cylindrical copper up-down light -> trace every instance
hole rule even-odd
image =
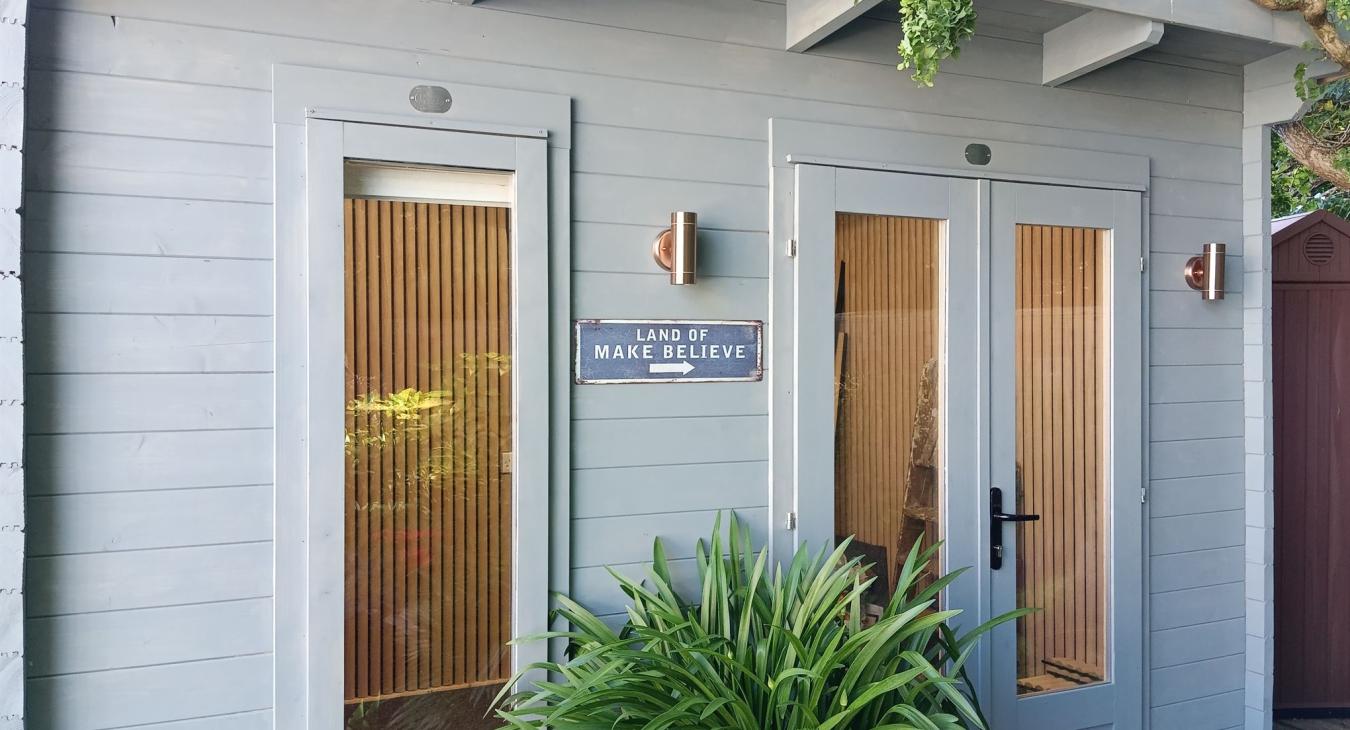
[[[653,243],[653,256],[660,266],[670,272],[670,284],[675,285],[691,285],[697,282],[697,214],[693,212],[678,211],[671,214],[671,227],[660,234]]]
[[[1203,300],[1220,300],[1224,298],[1225,282],[1225,256],[1226,244],[1212,242],[1204,244],[1202,255],[1191,257],[1187,262],[1184,269],[1184,277],[1190,288],[1201,291]]]

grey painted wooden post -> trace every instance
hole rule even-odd
[[[22,310],[20,290],[20,212],[24,121],[26,0],[0,0],[0,730],[16,730],[23,727],[24,690],[23,621],[23,579],[24,551]]]
[[[1246,655],[1245,730],[1265,730],[1272,727],[1274,651],[1274,510],[1271,352],[1272,332],[1270,238],[1271,195],[1270,190],[1270,126],[1297,116],[1302,104],[1294,92],[1292,80],[1297,63],[1311,61],[1309,52],[1297,48],[1253,63],[1244,67],[1243,204],[1243,359],[1245,438],[1245,548]]]

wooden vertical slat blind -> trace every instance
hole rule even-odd
[[[941,228],[938,220],[840,212],[836,217],[837,334],[836,338],[837,418],[836,443],[835,534],[840,537],[855,535],[858,540],[885,549],[888,566],[887,575],[892,583],[910,545],[900,546],[910,449],[925,366],[936,357],[938,337],[938,250]]]
[[[510,365],[509,209],[375,199],[345,200],[346,464],[345,698],[351,703],[503,682],[510,673],[511,495],[510,453],[513,435]]]
[[[1041,521],[1017,525],[1018,605],[1041,609],[1018,622],[1019,674],[1022,692],[1054,689],[1101,680],[1105,661],[1105,490],[1104,465],[1105,373],[1104,300],[1105,232],[1094,229],[1019,224],[1016,235],[1016,388],[1018,512],[1040,514]]]

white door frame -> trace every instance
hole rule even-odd
[[[468,119],[404,113],[410,88],[426,81],[294,67],[275,68],[276,177],[276,409],[275,614],[275,726],[323,730],[341,725],[343,708],[343,501],[323,492],[342,482],[343,374],[342,206],[344,161],[353,159],[498,170],[513,173],[512,276],[514,415],[513,634],[537,633],[547,628],[550,592],[567,590],[568,371],[549,364],[568,361],[569,274],[567,185],[571,103],[564,97],[448,83],[455,101],[477,117]],[[514,650],[513,669],[547,658],[550,648],[538,643]],[[507,125],[502,119],[546,121],[536,128]]]

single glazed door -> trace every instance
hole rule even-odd
[[[975,565],[980,539],[974,518],[980,509],[977,448],[978,400],[973,378],[978,349],[979,270],[977,264],[980,181],[808,165],[797,168],[797,233],[794,432],[796,530],[783,534],[784,543],[819,548],[852,535],[851,552],[872,566],[876,580],[866,602],[876,612],[886,604],[910,548],[921,539],[927,545],[942,539],[945,545],[920,582],[951,568]],[[944,597],[946,605],[968,609],[960,623],[975,626],[980,581],[973,573],[952,586]]]
[[[1137,193],[994,182],[991,193],[990,240],[990,472],[988,520],[991,610],[995,615],[1024,606],[1036,611],[995,631],[992,653],[991,722],[999,730],[1135,729],[1142,726],[1142,556],[1141,195]]]

